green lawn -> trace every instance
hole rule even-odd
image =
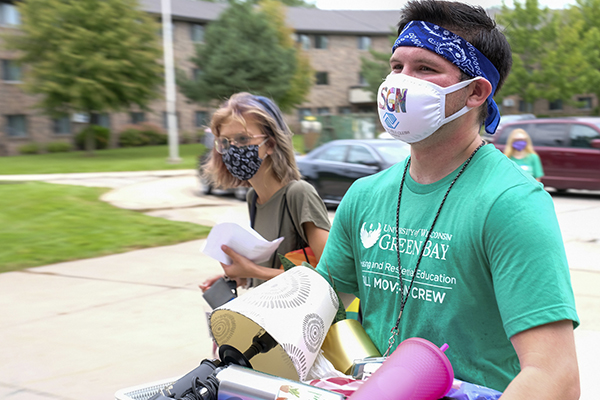
[[[38,182],[18,183],[0,182],[0,272],[4,272],[65,261],[95,257],[124,252],[136,249],[167,245],[206,237],[210,228],[190,223],[176,222],[148,216],[132,211],[116,208],[99,200],[100,195],[109,189],[50,184]],[[34,160],[37,156],[27,157]]]
[[[179,145],[179,155],[183,162],[176,164],[168,163],[169,146],[155,146],[98,150],[91,157],[84,152],[78,151],[59,153],[5,157],[0,157],[0,175],[88,172],[133,171],[177,169],[196,169],[198,156],[207,149],[201,144]]]

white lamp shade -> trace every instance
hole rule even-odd
[[[259,371],[293,380],[304,380],[315,360],[336,313],[339,304],[337,296],[331,286],[319,273],[308,267],[297,266],[270,280],[214,310],[210,316],[210,331],[218,346],[229,345],[243,353],[251,346],[252,340],[258,333],[268,332],[279,344],[270,351],[256,355],[250,361],[254,369]]]

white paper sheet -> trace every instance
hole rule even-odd
[[[268,241],[262,237],[259,233],[249,227],[243,227],[234,223],[220,223],[213,227],[207,238],[205,246],[202,252],[218,261],[228,265],[232,263],[231,258],[220,249],[223,244],[227,246],[239,254],[256,263],[266,262],[276,250],[281,242],[285,238],[281,237],[272,241]]]

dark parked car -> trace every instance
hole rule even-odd
[[[503,151],[508,137],[513,130],[519,128],[524,129],[531,137],[535,150],[541,159],[545,175],[542,179],[543,184],[561,191],[573,189],[600,190],[600,117],[569,117],[546,119],[522,120],[502,125],[490,141],[499,149]]]
[[[241,187],[225,189],[220,189],[213,187],[211,183],[206,179],[202,175],[202,164],[207,156],[208,156],[208,152],[203,155],[199,157],[197,166],[199,183],[200,187],[200,193],[207,195],[229,195],[233,194],[235,198],[239,200],[246,201],[246,194],[250,188],[246,187]]]
[[[410,153],[410,146],[397,140],[375,139],[361,140],[337,140],[329,142],[315,149],[306,155],[297,157],[297,163],[303,178],[313,185],[326,204],[338,204],[353,182],[359,178],[373,174],[385,169],[400,161],[404,160]]]

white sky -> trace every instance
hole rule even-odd
[[[307,0],[317,5],[316,6],[321,9],[358,10],[399,10],[405,2],[405,0]],[[539,0],[541,5],[554,9],[563,8],[568,5],[575,4],[575,0]],[[480,5],[485,8],[496,6],[500,6],[503,0],[460,0],[468,3]],[[512,0],[506,0],[507,6],[512,6]],[[525,4],[524,0],[520,3]]]

